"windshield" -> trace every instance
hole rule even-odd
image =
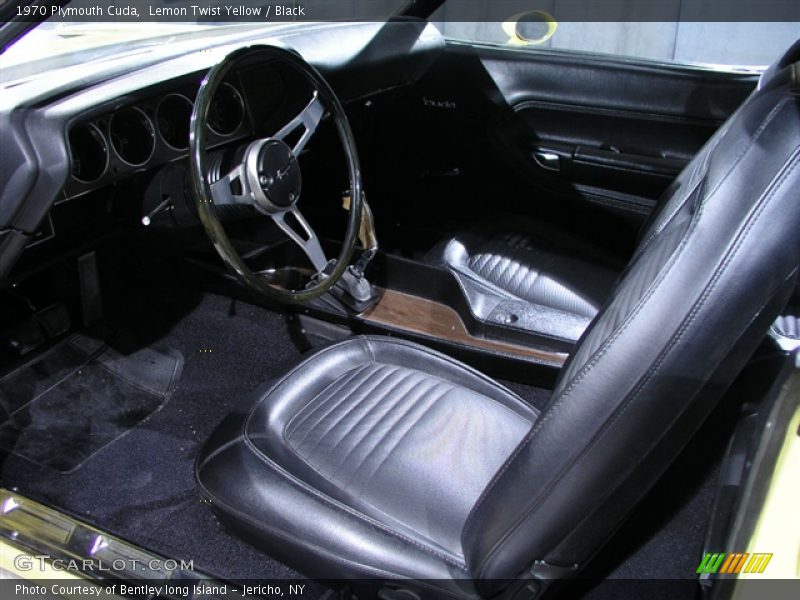
[[[190,52],[192,40],[215,38],[239,34],[248,30],[269,30],[312,25],[314,20],[276,19],[234,16],[248,7],[264,9],[264,1],[237,0],[236,7],[213,0],[203,6],[207,9],[201,12],[192,3],[181,0],[149,0],[144,3],[129,2],[129,6],[137,6],[137,15],[124,14],[109,16],[107,8],[99,12],[97,0],[72,0],[64,10],[73,12],[53,15],[27,33],[0,56],[0,84],[83,63],[143,52],[169,44],[186,42]],[[395,12],[404,4],[404,0],[378,0],[365,12],[362,5],[358,14],[373,19],[384,19]],[[341,14],[341,4],[337,4],[336,15],[326,11],[315,11],[324,18],[339,20],[348,15]],[[74,21],[68,21],[70,14],[83,15]],[[234,11],[229,18],[224,11]]]
[[[136,52],[181,41],[187,41],[202,37],[226,35],[238,31],[268,27],[272,25],[248,23],[140,23],[88,22],[70,23],[45,21],[29,32],[4,53],[0,59],[0,80],[8,81],[100,59]]]

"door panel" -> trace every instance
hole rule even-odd
[[[719,126],[751,92],[757,80],[753,74],[741,74],[572,53],[524,50],[451,44],[452,56],[476,53],[489,78],[496,86],[495,96],[505,107],[505,116],[496,118],[490,129],[499,150],[517,165],[537,187],[591,201],[611,200],[619,208],[642,214],[652,207],[663,191]]]
[[[697,150],[719,125],[719,121],[682,119],[678,117],[656,117],[651,114],[634,111],[606,110],[536,101],[524,101],[512,107],[512,115],[495,126],[494,132],[507,147],[512,147],[528,169],[542,177],[554,177],[565,182],[656,198],[674,177],[683,169]]]
[[[475,223],[501,213],[521,214],[552,222],[627,259],[635,244],[638,230],[665,188],[756,85],[757,76],[553,50],[533,50],[450,42],[423,80],[403,92],[397,102],[386,107],[390,114],[373,133],[376,139],[371,172],[378,176],[370,188],[383,200],[385,238],[398,231],[398,245],[420,237],[432,243],[465,222]]]

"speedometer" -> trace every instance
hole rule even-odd
[[[130,107],[119,110],[112,116],[109,125],[109,132],[112,146],[120,159],[132,166],[140,166],[147,162],[152,155],[155,147],[155,139],[154,128],[151,121],[141,109],[134,107]]]
[[[156,125],[159,133],[166,144],[176,150],[184,150],[188,148],[190,121],[193,106],[191,101],[185,96],[175,93],[170,93],[160,101],[156,110]]]

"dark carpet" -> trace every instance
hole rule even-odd
[[[63,474],[9,453],[0,467],[0,478],[4,486],[13,486],[30,497],[58,507],[123,538],[161,554],[193,561],[196,569],[230,580],[294,578],[300,574],[227,534],[197,494],[193,470],[196,451],[220,421],[241,402],[250,402],[249,393],[264,381],[281,374],[302,357],[299,348],[318,345],[317,341],[302,343],[284,315],[216,295],[203,294],[191,295],[174,287],[127,295],[108,316],[136,333],[139,348],[169,348],[184,355],[184,370],[168,402],[138,426],[102,448],[71,473]],[[674,474],[622,531],[619,544],[611,544],[595,575],[602,577],[685,576],[702,544],[702,535],[709,514],[715,469],[694,469],[688,486],[686,469],[677,468]],[[634,590],[618,595],[619,589],[587,584],[565,589],[566,597],[636,597]],[[547,400],[549,391],[504,381],[523,398],[541,408]],[[693,586],[672,597],[691,598]]]
[[[100,339],[74,334],[35,360],[0,379],[0,405],[4,413],[4,420],[0,428],[0,448],[38,464],[64,472],[72,471],[105,446],[135,427],[154,413],[167,401],[182,368],[183,360],[179,353],[163,353],[148,347],[126,353],[120,341],[111,346]]]
[[[191,299],[167,293],[160,298],[130,297],[123,322],[137,333],[141,350],[153,343],[179,351],[185,358],[184,370],[169,401],[155,414],[120,438],[104,446],[73,472],[66,475],[11,454],[5,456],[0,472],[2,482],[35,499],[60,508],[121,537],[162,554],[195,562],[195,568],[229,579],[298,577],[297,573],[228,535],[218,524],[207,506],[200,503],[194,480],[193,465],[197,449],[232,407],[262,382],[285,371],[300,355],[291,341],[284,316],[217,296],[206,295]]]

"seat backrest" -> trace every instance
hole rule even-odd
[[[633,259],[605,305],[584,334],[561,373],[553,397],[528,434],[487,487],[468,518],[461,538],[468,566],[484,594],[493,593],[497,580],[578,569],[593,555],[684,446],[760,342],[794,286],[800,260],[800,112],[798,85],[799,55],[770,74],[687,167],[648,230]]]

